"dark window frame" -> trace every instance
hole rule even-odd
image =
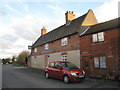
[[[107,67],[107,63],[106,56],[102,56],[98,57],[94,57],[93,66],[95,69],[106,69]],[[104,57],[105,59],[105,67],[101,67],[101,61],[100,63],[101,59],[99,58]],[[99,63],[99,66],[97,67],[95,67],[95,58],[98,58],[99,62],[98,60]]]

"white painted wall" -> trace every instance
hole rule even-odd
[[[78,66],[79,68],[80,66],[80,50],[75,50],[73,51],[67,51],[67,55],[68,61],[69,61]]]
[[[35,68],[41,69],[39,68],[44,69],[45,69],[45,55],[40,55],[38,56],[34,57],[36,56],[32,56],[31,61],[31,65],[34,69]],[[67,52],[67,56],[68,60],[69,61],[78,66],[79,68],[80,66],[80,50],[76,50],[72,51],[64,51]],[[64,53],[62,52],[57,52],[59,53],[55,53],[49,54],[48,61],[48,62],[55,61],[61,61],[61,53]]]

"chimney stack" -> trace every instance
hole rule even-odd
[[[46,28],[43,26],[41,30],[41,36],[45,35],[47,32]]]
[[[72,10],[72,12],[68,11],[70,12],[67,11],[65,14],[66,18],[66,24],[67,24],[71,21],[75,19],[75,15]]]

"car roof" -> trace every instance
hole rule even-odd
[[[60,63],[69,62],[67,61],[53,61],[51,62],[48,63]]]

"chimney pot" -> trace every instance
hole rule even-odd
[[[47,32],[46,28],[43,26],[41,30],[41,36],[45,35]]]
[[[68,10],[65,14],[66,18],[66,24],[67,24],[71,21],[75,19],[75,15],[72,10],[72,13],[70,10],[68,13]]]

